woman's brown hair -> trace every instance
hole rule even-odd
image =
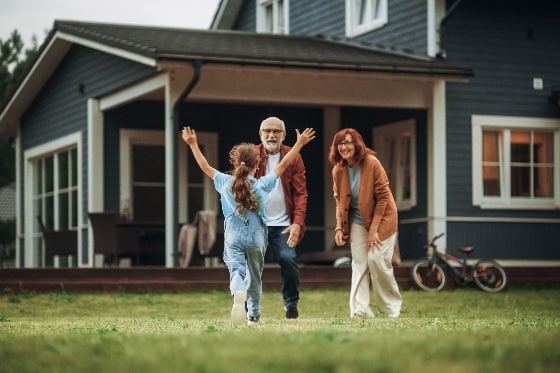
[[[371,149],[366,146],[361,134],[352,128],[346,128],[341,130],[334,135],[333,140],[330,146],[329,157],[329,161],[333,166],[338,164],[346,166],[348,162],[342,158],[339,153],[337,144],[343,142],[347,134],[351,136],[353,145],[355,150],[354,154],[353,159],[356,164],[360,164],[368,155],[375,155],[376,153]]]
[[[251,143],[241,143],[234,146],[230,151],[229,156],[229,160],[234,168],[232,173],[233,177],[232,186],[232,192],[238,207],[238,214],[240,215],[244,214],[246,210],[257,211],[259,207],[258,202],[252,192],[252,186],[248,178],[249,172],[258,166],[259,157],[255,145]]]

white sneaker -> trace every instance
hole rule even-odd
[[[398,318],[400,316],[400,312],[393,312],[395,313],[390,313],[386,316],[389,318]]]
[[[254,316],[249,318],[247,323],[249,327],[250,326],[255,326],[259,325],[259,318]]]
[[[245,303],[247,298],[245,293],[241,291],[234,292],[234,301],[231,312],[231,321],[235,323],[244,323],[247,319],[245,307]]]

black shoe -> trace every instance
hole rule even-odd
[[[297,319],[299,315],[298,312],[297,306],[295,305],[291,305],[286,307],[286,319]]]

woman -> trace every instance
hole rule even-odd
[[[349,239],[352,256],[352,275],[350,297],[350,316],[358,318],[371,318],[373,314],[370,304],[370,279],[371,281],[374,304],[380,312],[392,318],[400,316],[402,298],[393,271],[391,262],[397,234],[397,208],[390,190],[387,175],[379,160],[375,156],[375,152],[366,147],[362,137],[355,129],[347,128],[335,134],[330,149],[329,160],[333,166],[332,172],[334,197],[336,202],[336,216],[335,243],[341,247]]]
[[[274,187],[279,177],[291,162],[296,159],[302,147],[315,138],[315,130],[308,128],[301,133],[297,130],[297,142],[273,170],[258,180],[254,178],[259,159],[255,144],[242,143],[233,147],[230,152],[230,162],[234,168],[231,175],[220,172],[208,164],[198,145],[195,130],[184,126],[182,133],[183,141],[188,144],[201,170],[214,181],[215,188],[220,193],[222,209],[225,218],[224,247],[224,261],[230,273],[230,290],[234,300],[231,316],[233,322],[242,322],[248,319],[248,325],[258,324],[261,314],[262,273],[267,242],[267,232],[265,208],[268,194]]]

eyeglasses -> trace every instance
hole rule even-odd
[[[284,132],[284,130],[276,129],[261,129],[262,132],[268,135],[269,134],[273,133],[274,135],[278,135]]]
[[[337,143],[338,148],[339,147],[343,147],[342,146],[348,147],[353,144],[353,141],[345,140],[345,141]]]

